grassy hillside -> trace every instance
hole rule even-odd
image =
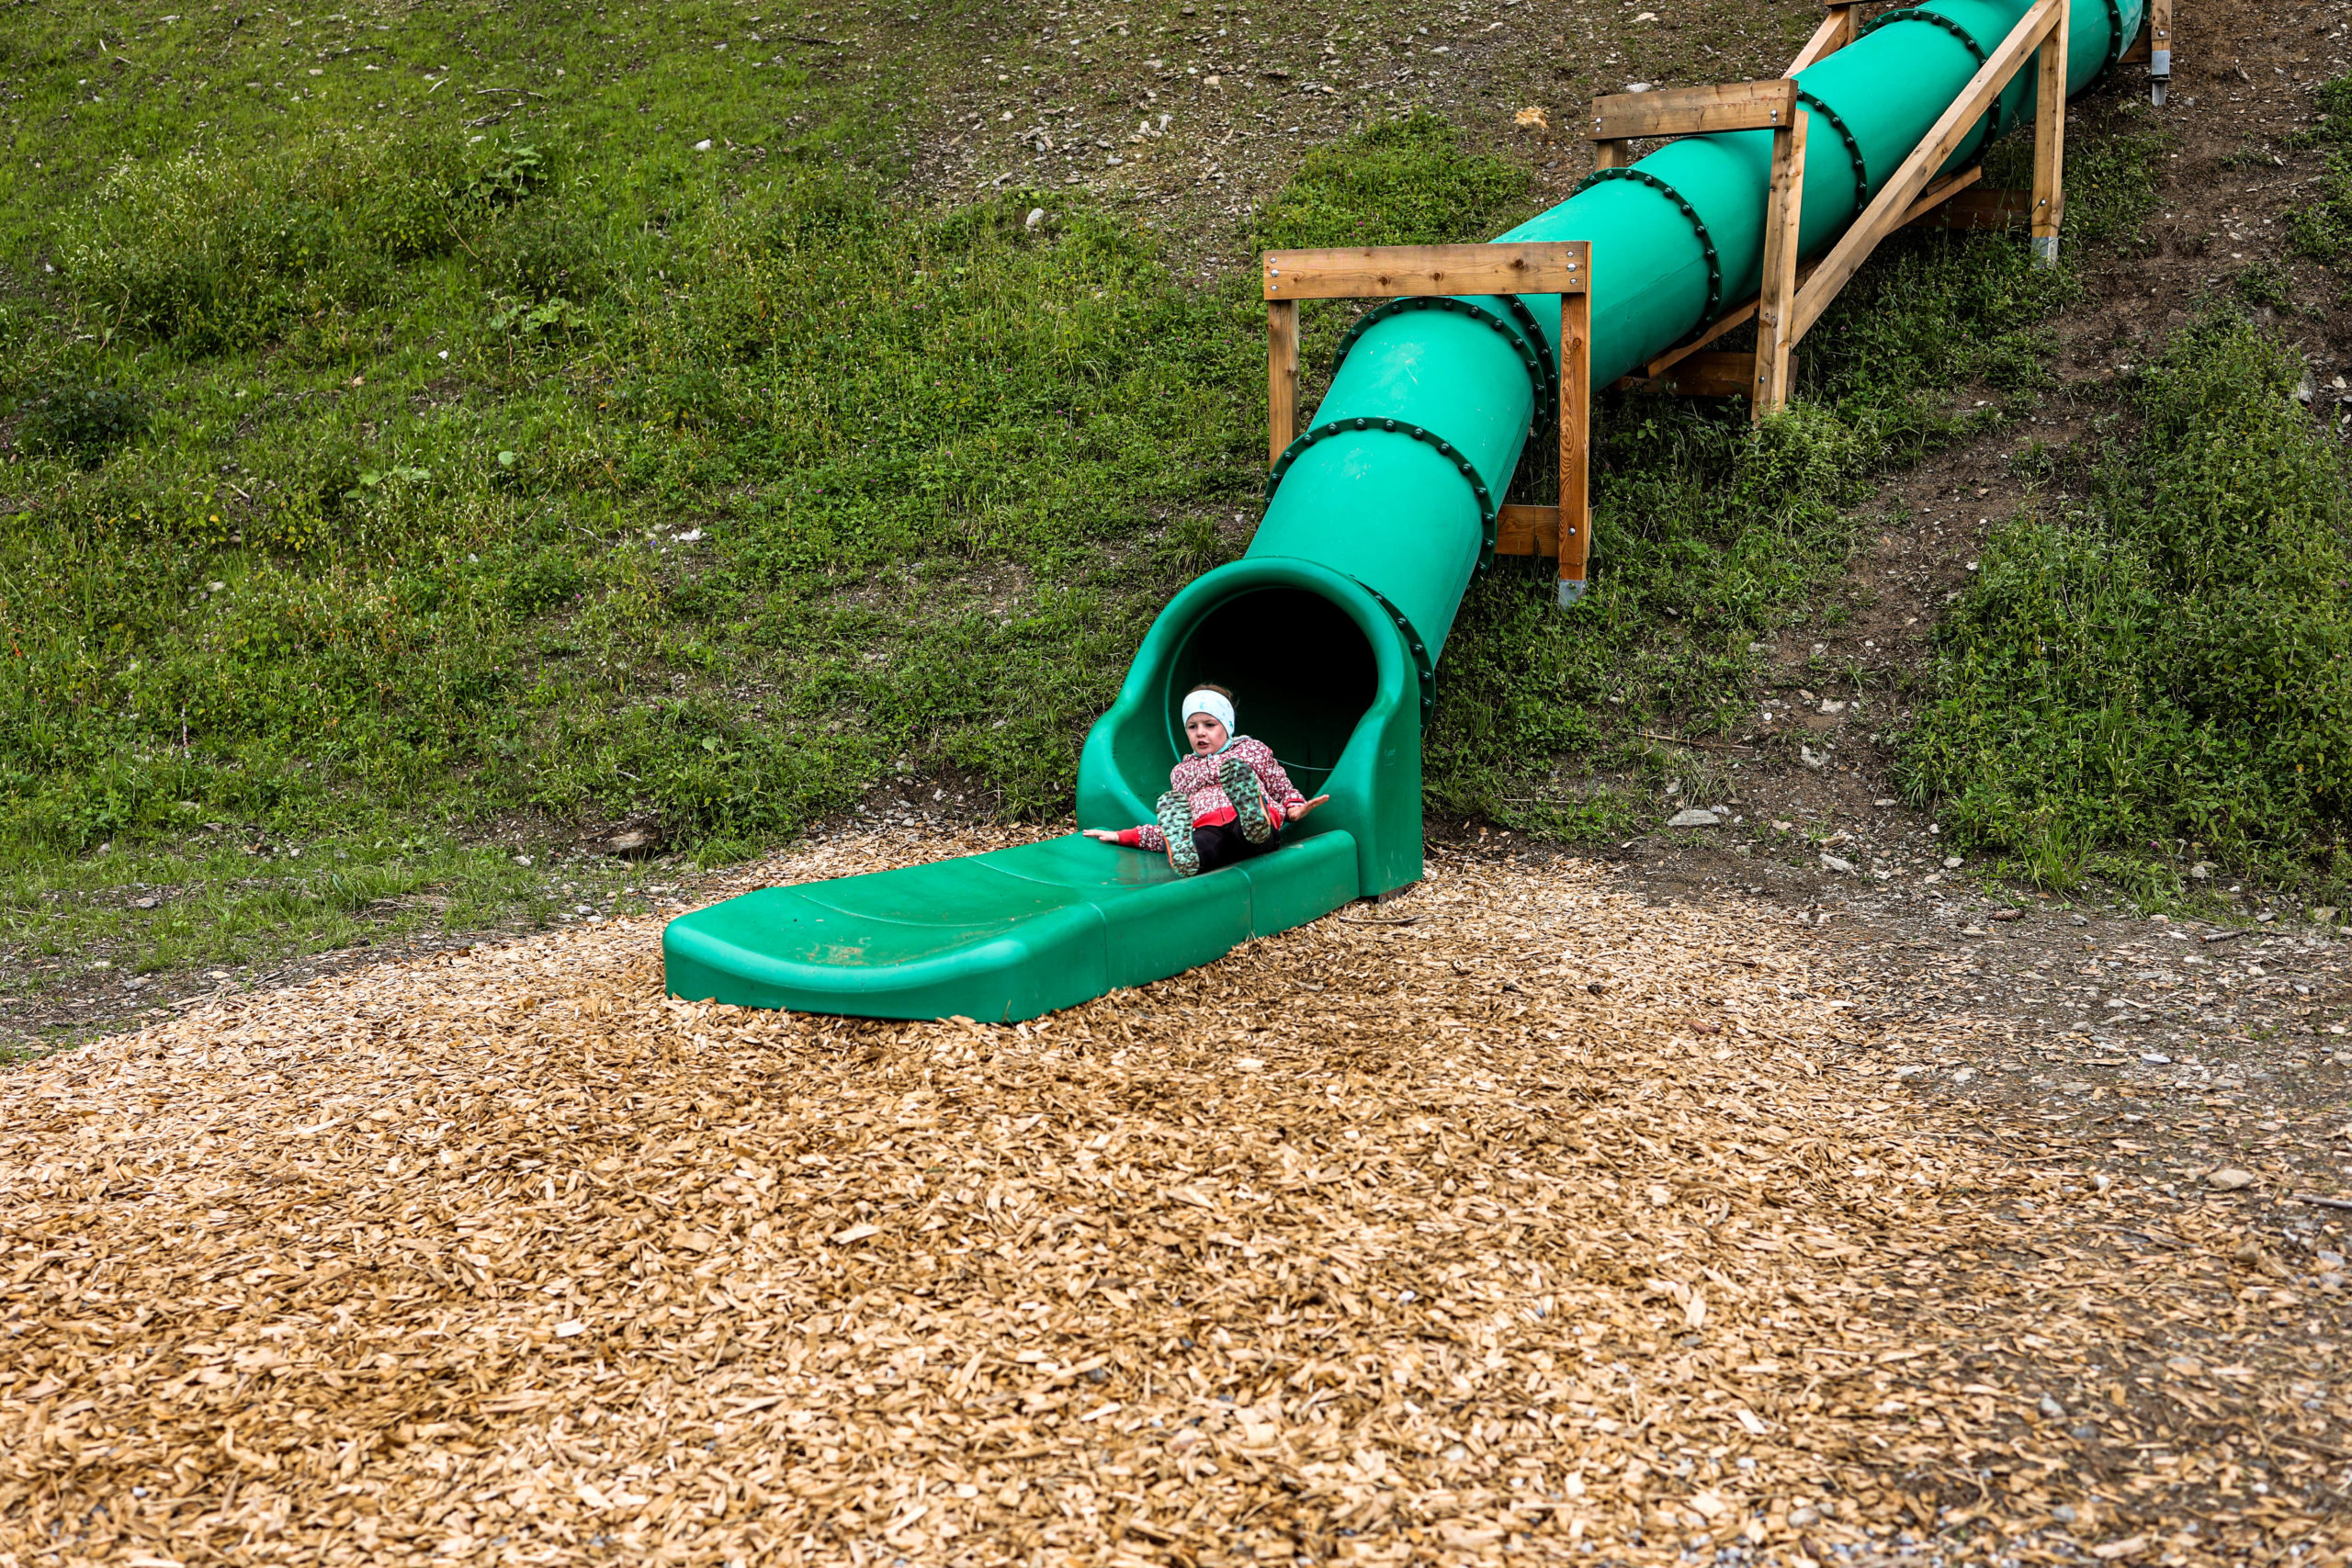
[[[899,150],[936,128],[944,84],[983,68],[993,23],[980,13],[537,4],[488,10],[446,3],[319,16],[20,11],[0,51],[14,142],[0,174],[0,893],[28,980],[103,953],[130,968],[232,963],[435,922],[459,929],[625,907],[650,874],[571,848],[623,823],[699,862],[750,852],[883,792],[977,817],[1055,815],[1069,805],[1079,742],[1169,592],[1245,546],[1261,498],[1262,316],[1241,276],[1193,270],[1202,246],[1432,240],[1490,234],[1532,205],[1527,166],[1465,143],[1434,116],[1370,107],[1356,137],[1297,154],[1280,194],[1230,221],[1163,201],[1004,181],[947,199],[907,186]],[[2005,404],[1956,412],[1955,384],[2026,400],[2046,376],[2035,328],[2068,294],[2010,241],[1899,244],[1849,290],[1810,367],[1809,401],[1752,436],[1739,411],[1642,401],[1603,408],[1596,592],[1563,617],[1538,573],[1503,569],[1476,587],[1449,649],[1427,761],[1430,809],[1549,831],[1613,830],[1649,814],[1656,783],[1694,764],[1643,732],[1713,733],[1753,706],[1760,637],[1830,603],[1870,474],[2005,417]],[[2126,155],[2101,196],[2093,142],[2077,209],[2128,228],[2147,180]],[[1350,313],[1310,312],[1310,356],[1321,361]]]

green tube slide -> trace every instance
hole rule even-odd
[[[1408,886],[1422,874],[1419,749],[1436,665],[1469,580],[1492,559],[1496,515],[1530,432],[1556,394],[1557,297],[1392,300],[1366,313],[1344,339],[1328,395],[1271,474],[1269,505],[1247,555],[1181,590],[1147,634],[1118,696],[1087,738],[1077,782],[1080,824],[1119,828],[1147,821],[1183,747],[1178,703],[1204,681],[1233,689],[1241,729],[1269,743],[1303,792],[1331,796],[1272,852],[1215,873],[1179,878],[1160,858],[1074,836],[901,870],[755,892],[678,919],[664,932],[667,989],[684,998],[876,1017],[1017,1021],[1171,975],[1363,897]],[[1599,172],[1573,197],[1501,239],[1591,242],[1592,378],[1603,386],[1707,324],[1758,288],[1770,133],[1752,131],[1681,139],[1628,167]],[[1878,16],[1858,40],[1799,74],[1801,100],[1809,112],[1800,245],[1809,254],[1832,245],[2023,15],[2030,0],[1934,0]],[[2070,94],[2104,72],[2140,27],[2142,0],[2073,0],[2068,41]],[[1952,156],[1957,167],[2030,116],[2035,71],[2029,63]]]

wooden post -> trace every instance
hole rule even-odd
[[[1269,391],[1269,464],[1271,468],[1295,438],[1298,416],[1299,334],[1298,301],[1293,298],[1268,301]]]
[[[1807,114],[1798,108],[1790,115],[1790,123],[1773,130],[1773,155],[1768,197],[1760,289],[1757,312],[1758,334],[1751,402],[1751,417],[1759,422],[1767,413],[1784,406],[1788,400],[1793,310],[1796,283]]]
[[[2058,0],[2055,24],[2041,47],[2036,101],[2035,152],[2031,247],[2036,263],[2046,267],[2056,265],[2064,204],[2063,178],[2066,95],[2068,25],[2067,0]]]
[[[1586,591],[1591,529],[1589,482],[1589,449],[1590,387],[1590,297],[1588,291],[1562,295],[1559,389],[1559,496],[1557,511],[1558,602],[1563,607],[1576,603]]]
[[[2149,0],[2146,27],[2149,47],[2150,99],[2153,105],[2161,107],[2165,104],[2171,69],[2172,0]]]
[[[1624,166],[1627,161],[1626,155],[1627,148],[1623,141],[1613,140],[1599,140],[1594,142],[1594,169],[1599,170]]]
[[[1827,15],[1785,72],[1784,76],[1791,77],[1822,59],[1853,42],[1856,35],[1855,14],[1858,0],[1826,0]]]

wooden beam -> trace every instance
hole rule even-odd
[[[1585,592],[1591,537],[1589,461],[1589,413],[1592,392],[1590,365],[1591,333],[1589,292],[1580,290],[1561,297],[1560,367],[1558,397],[1559,498],[1557,516],[1558,604],[1574,604]]]
[[[1998,94],[2052,29],[2063,10],[2063,0],[2036,0],[2018,25],[1995,51],[1826,256],[1797,295],[1791,335],[1796,341],[1808,332],[1883,237],[1893,231]]]
[[[1783,73],[1791,78],[1822,59],[1854,41],[1856,0],[1828,0],[1827,15]]]
[[[1948,226],[1958,228],[1984,228],[2024,222],[2030,198],[2022,192],[1969,190],[1982,176],[1982,166],[1973,165],[1935,181],[1906,213],[1905,222],[1926,222],[1944,217],[1951,209],[1975,206],[1980,221],[1952,220]],[[1669,367],[1749,321],[1758,312],[1761,296],[1747,299],[1694,337],[1649,360],[1639,376],[1624,378],[1622,384],[1629,386],[1661,378]],[[1815,270],[1816,262],[1800,261],[1793,278],[1801,287]]]
[[[1263,293],[1267,300],[1498,294],[1552,294],[1579,292],[1586,288],[1589,246],[1583,241],[1497,244],[1464,244],[1268,252],[1263,258]]]
[[[1792,319],[1796,286],[1807,114],[1798,112],[1788,126],[1773,130],[1772,159],[1768,190],[1760,289],[1757,312],[1758,332],[1750,414],[1757,420],[1787,403],[1792,340],[1787,329]]]
[[[2030,220],[2031,198],[2030,192],[1977,188],[1971,188],[1955,193],[1937,208],[1921,213],[1914,221],[1922,226],[1967,231],[1991,230],[2023,226]]]
[[[1591,140],[1604,143],[1634,137],[1687,135],[1754,129],[1786,128],[1795,118],[1796,86],[1789,78],[1763,80],[1606,96],[1594,100],[1587,131]]]
[[[1629,144],[1621,141],[1600,141],[1594,144],[1594,170],[1624,166],[1629,161]]]
[[[1298,304],[1292,299],[1268,302],[1269,398],[1269,463],[1270,468],[1295,440],[1297,433],[1299,358]]]
[[[1499,509],[1497,520],[1496,554],[1505,556],[1558,557],[1558,506],[1506,503]]]
[[[1923,222],[1939,209],[1961,197],[1961,193],[1982,179],[1982,165],[1973,165],[1933,181],[1904,215],[1900,227]]]
[[[2050,35],[2040,50],[2036,100],[2034,184],[2031,249],[2036,262],[2044,266],[2056,265],[2064,207],[2064,150],[2066,111],[2068,0],[2058,0],[2058,12]]]
[[[1697,397],[1752,396],[1755,383],[1755,354],[1748,352],[1704,352],[1686,355],[1662,375],[1652,378],[1624,378],[1615,384],[1619,390]]]

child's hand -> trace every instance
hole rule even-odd
[[[1095,829],[1082,830],[1085,837],[1116,844],[1119,840],[1119,833],[1114,830]]]
[[[1294,803],[1286,807],[1287,819],[1292,822],[1298,821],[1330,798],[1328,794],[1301,802]]]

